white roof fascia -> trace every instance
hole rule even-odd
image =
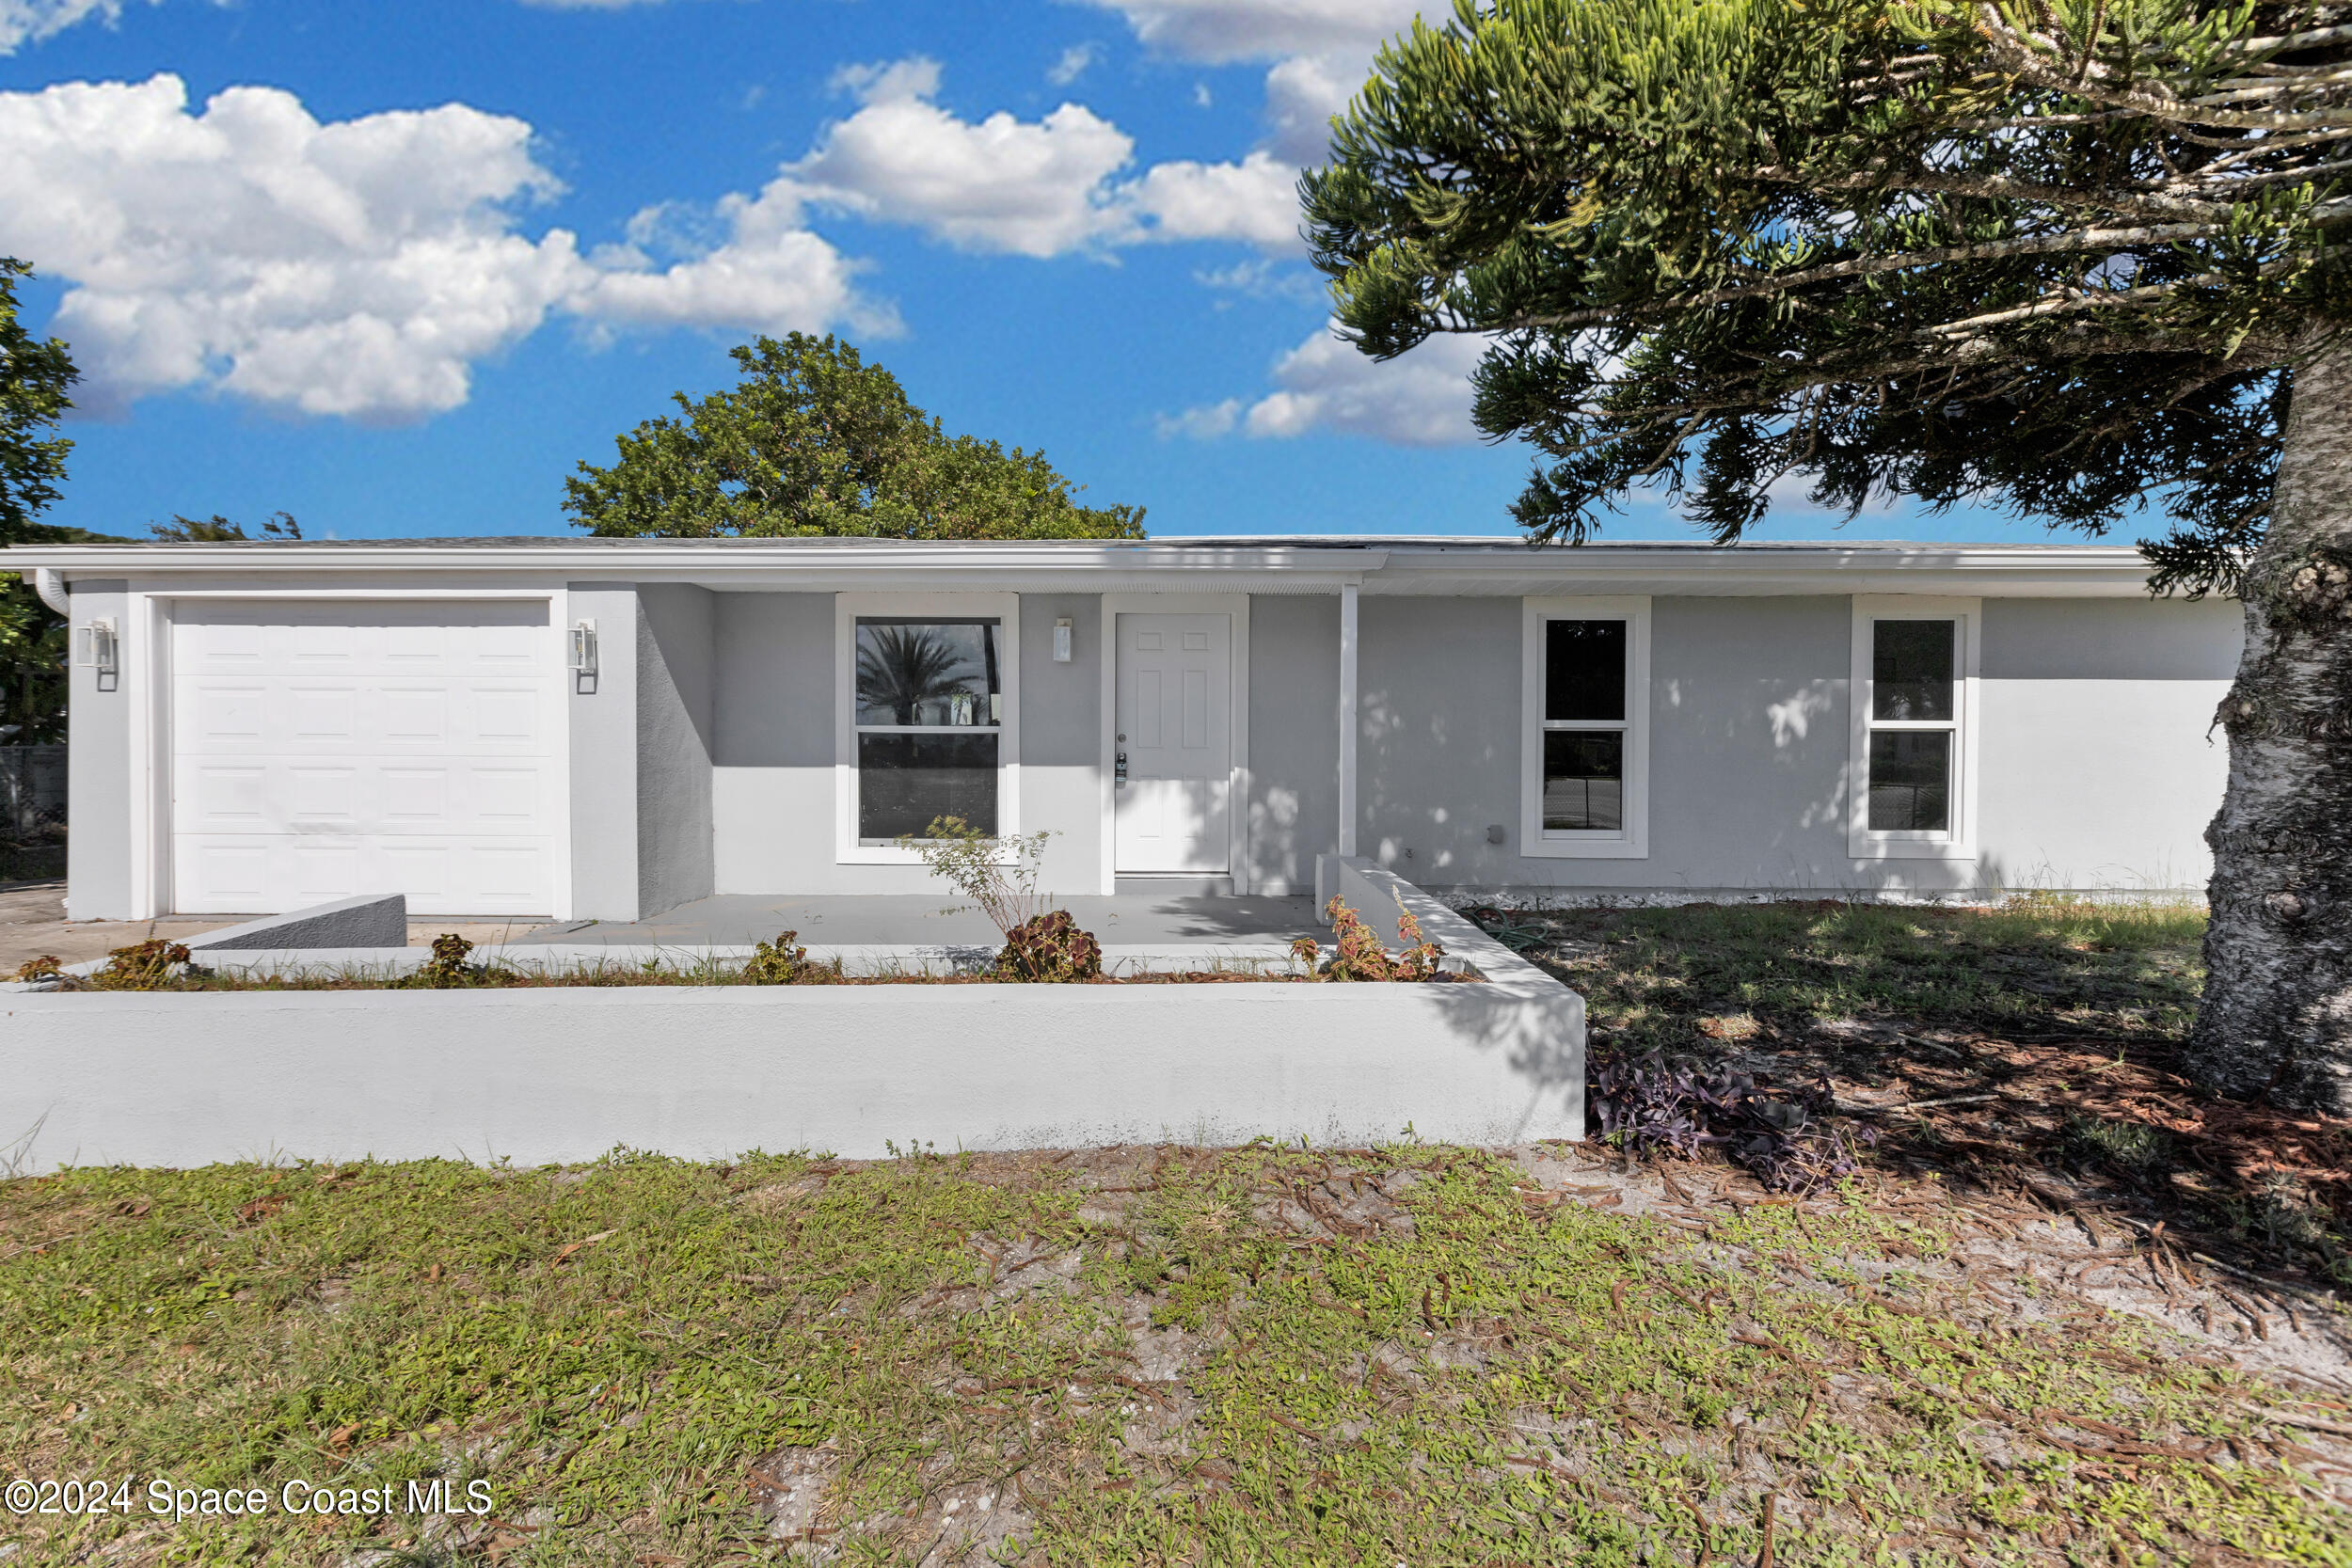
[[[798,591],[982,589],[1099,593],[1200,592],[1327,594],[1354,580],[1369,594],[1517,595],[1563,592],[1699,595],[1916,594],[1993,596],[2144,597],[2149,565],[2132,546],[1845,544],[1532,547],[1509,540],[1216,541],[1161,542],[953,542],[942,543],[668,541],[653,544],[462,545],[437,549],[410,545],[21,545],[0,552],[0,570],[44,570],[61,577],[133,578],[145,592],[216,593],[367,587],[543,590],[551,583],[677,581],[725,591]]]
[[[1590,546],[1557,550],[1528,550],[1521,558],[1413,546],[1391,548],[1385,570],[1365,579],[1367,594],[1581,594],[1665,595],[1931,594],[2009,597],[2146,597],[2151,565],[2133,546],[1738,546],[1718,550],[1656,550]]]

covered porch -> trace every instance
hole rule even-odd
[[[745,946],[793,929],[803,944],[833,946],[899,945],[927,946],[994,944],[999,934],[976,907],[958,907],[953,895],[943,888],[936,893],[887,895],[720,895],[685,903],[647,920],[628,922],[583,921],[550,923],[509,942],[573,945],[700,947]],[[1108,895],[1057,895],[1050,900],[1107,946],[1287,942],[1302,935],[1328,941],[1310,895],[1226,895],[1183,892],[1124,892]]]

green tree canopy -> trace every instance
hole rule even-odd
[[[738,387],[694,401],[675,393],[680,417],[656,417],[617,438],[618,457],[606,468],[582,462],[566,483],[565,509],[575,524],[601,535],[708,536],[848,535],[937,539],[1143,537],[1142,507],[1085,507],[1042,454],[943,432],[940,422],[911,404],[895,376],[844,341],[795,333],[779,341],[766,337],[730,351],[745,376]]]
[[[150,534],[157,541],[178,543],[208,543],[246,542],[249,538],[242,525],[217,513],[203,519],[176,515],[169,524],[150,524]],[[300,542],[303,537],[300,525],[290,514],[280,510],[262,524],[261,538],[262,542]]]
[[[1336,126],[1331,162],[1303,182],[1320,263],[1333,277],[1341,322],[1373,355],[1393,356],[1436,331],[1497,334],[1477,377],[1476,421],[1490,436],[1525,437],[1546,456],[1515,511],[1538,537],[1582,540],[1629,484],[1663,483],[1719,540],[1733,541],[1763,515],[1775,480],[1803,475],[1817,503],[1853,512],[1876,490],[1918,496],[1936,507],[1984,500],[2096,534],[2159,497],[2179,526],[2152,548],[2163,583],[2229,585],[2263,528],[2283,429],[2288,366],[2352,311],[2343,258],[2352,125],[2352,7],[2169,0],[1460,0],[1450,27],[1417,26],[1380,55],[1374,78]]]
[[[89,536],[40,525],[34,518],[58,497],[72,441],[55,432],[59,419],[72,405],[68,390],[78,376],[65,344],[57,338],[37,339],[21,324],[14,280],[32,276],[28,265],[13,258],[0,257],[0,545]],[[65,722],[63,669],[66,648],[64,625],[19,574],[0,573],[0,744],[63,739]]]
[[[1662,483],[1724,544],[1755,526],[1785,475],[1850,515],[1876,492],[1985,504],[2098,534],[2153,506],[2173,518],[2169,534],[2143,542],[2156,588],[2238,593],[2248,633],[2237,679],[2217,716],[2232,743],[2230,786],[2213,827],[2206,990],[2188,1061],[2212,1085],[2352,1114],[2352,4],[2301,0],[1459,0],[1450,25],[1415,28],[1385,50],[1301,193],[1343,327],[1375,356],[1398,355],[1437,331],[1492,335],[1475,379],[1479,427],[1530,441],[1543,455],[1515,512],[1534,537],[1581,543],[1627,486]]]
[[[31,267],[17,259],[0,256],[0,546],[22,540],[37,514],[56,499],[72,441],[55,433],[58,420],[72,405],[68,391],[77,375],[65,343],[56,338],[37,339],[20,323],[14,280],[31,276]]]

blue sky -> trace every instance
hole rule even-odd
[[[25,298],[34,324],[68,338],[87,373],[68,494],[48,520],[133,535],[169,515],[294,513],[315,536],[563,532],[562,480],[578,459],[606,460],[616,432],[733,379],[725,349],[757,331],[841,331],[949,427],[1043,451],[1095,500],[1145,504],[1152,532],[1504,532],[1528,456],[1471,438],[1462,381],[1476,345],[1441,341],[1383,367],[1329,340],[1320,278],[1303,262],[1288,188],[1381,39],[1411,16],[1411,0],[1008,0],[987,6],[861,0],[0,0],[0,246],[40,269]],[[1853,536],[2042,539],[2039,526],[1892,510],[1851,524]],[[1685,536],[1678,519],[1636,497],[1610,536]],[[1822,537],[1830,522],[1791,498],[1766,536]]]

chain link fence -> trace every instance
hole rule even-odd
[[[51,879],[64,875],[67,819],[67,747],[61,744],[0,746],[0,882]]]

